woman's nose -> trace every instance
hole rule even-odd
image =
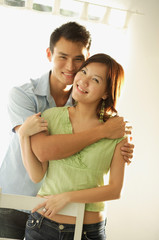
[[[85,76],[81,81],[82,85],[84,86],[88,86],[89,85],[89,81],[88,77]]]

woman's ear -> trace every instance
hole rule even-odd
[[[106,100],[108,96],[107,93],[105,93],[102,98],[102,100]]]
[[[47,57],[50,62],[52,61],[52,54],[50,48],[47,48],[46,51]]]

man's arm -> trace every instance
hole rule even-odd
[[[8,107],[8,113],[12,129],[12,131],[15,131],[15,127],[21,125],[27,118],[28,117],[36,113],[36,108],[34,99],[29,97],[25,91],[22,87],[14,87],[10,90],[9,94],[8,101],[7,109]]]
[[[31,137],[31,143],[32,149],[34,153],[41,162],[44,162],[50,160],[56,160],[65,158],[74,154],[78,152],[82,149],[91,144],[94,143],[103,138],[107,138],[112,139],[123,137],[125,133],[125,123],[122,117],[115,117],[110,119],[105,123],[95,128],[89,130],[74,134],[66,134],[52,135],[48,135],[44,132],[35,135]],[[129,131],[126,133],[130,134],[131,132]]]

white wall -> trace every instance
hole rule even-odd
[[[141,1],[135,1],[135,4],[140,4],[140,8],[145,15],[133,15],[128,31],[124,33],[101,26],[96,29],[94,25],[88,24],[87,26],[92,33],[93,42],[92,45],[92,53],[102,51],[110,54],[122,63],[126,71],[126,81],[125,90],[120,103],[120,112],[132,122],[135,147],[134,158],[132,164],[126,168],[125,182],[121,199],[109,203],[108,212],[107,235],[109,240],[159,240],[159,230],[158,226],[159,218],[159,179],[158,175],[159,163],[158,151],[159,137],[159,131],[158,124],[159,120],[158,107],[159,99],[158,95],[159,87],[158,77],[159,59],[159,18],[158,14],[159,8],[159,4],[158,0],[145,0]],[[0,7],[0,69],[1,91],[0,99],[1,107],[1,116],[0,121],[1,131],[0,150],[2,156],[7,145],[9,136],[7,133],[9,128],[9,124],[6,111],[7,99],[8,91],[12,86],[22,84],[27,81],[30,77],[38,75],[44,72],[48,69],[48,64],[45,55],[45,50],[48,45],[49,36],[52,30],[57,26],[62,24],[66,19],[56,18],[50,15],[36,13],[32,14],[28,11],[21,11],[15,12],[15,9]]]
[[[121,200],[112,202],[109,204],[108,213],[108,240],[114,240],[118,239],[123,240],[159,240],[159,176],[158,172],[159,166],[159,157],[158,153],[159,145],[159,110],[159,83],[158,79],[159,59],[159,1],[155,0],[149,1],[140,1],[140,9],[144,12],[145,16],[135,15],[133,17],[129,29],[129,38],[130,52],[126,75],[127,79],[127,83],[121,105],[121,110],[128,118],[132,122],[134,130],[134,138],[135,148],[134,159],[131,165],[127,167],[126,174],[125,183]]]

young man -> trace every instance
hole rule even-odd
[[[35,196],[40,188],[41,183],[35,184],[31,181],[23,165],[19,141],[17,132],[19,128],[24,122],[26,118],[36,113],[41,112],[51,107],[70,105],[72,105],[71,88],[66,90],[66,86],[71,86],[76,73],[85,59],[89,58],[89,50],[91,43],[90,33],[82,26],[74,22],[69,22],[56,29],[51,35],[50,40],[50,45],[47,51],[47,56],[49,61],[52,62],[52,70],[48,73],[40,78],[35,80],[31,80],[31,83],[27,83],[20,87],[14,87],[10,92],[8,109],[13,131],[12,138],[0,170],[0,185],[2,188],[2,192],[15,194]],[[43,150],[47,146],[46,150],[39,153],[39,159],[42,161],[46,161],[52,158],[52,154],[57,155],[59,159],[64,157],[64,155],[71,155],[92,143],[100,139],[100,133],[103,137],[103,132],[105,132],[105,138],[117,138],[123,136],[125,132],[125,124],[122,118],[117,117],[106,122],[102,127],[90,130],[77,134],[58,136],[54,135],[54,137],[49,139],[49,144],[43,143],[42,148]],[[25,229],[25,225],[28,215],[27,213],[20,211],[4,209],[0,209],[0,237],[17,238],[23,239]],[[127,144],[122,151],[124,151],[125,161],[132,157],[133,148],[133,144]],[[51,151],[54,144],[56,144],[56,149],[62,148],[61,150],[55,152]]]

